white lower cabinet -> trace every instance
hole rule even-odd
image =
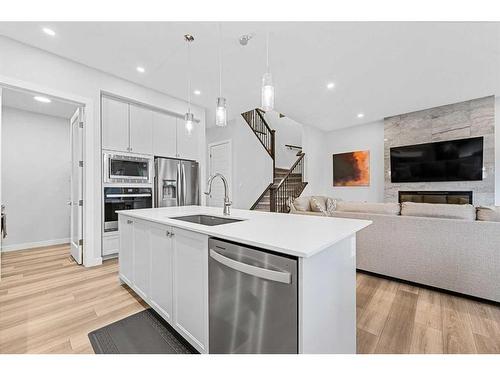
[[[150,304],[168,323],[172,324],[172,309],[173,277],[173,256],[172,241],[170,237],[171,231],[166,227],[160,226],[151,228],[151,273]]]
[[[141,298],[147,299],[150,291],[151,257],[150,231],[148,222],[136,220],[134,223],[134,237],[133,241],[134,255],[134,265],[133,269],[134,275],[134,283],[135,289]]]
[[[207,236],[189,231],[178,229],[174,229],[173,243],[174,255],[174,289],[173,294],[174,316],[174,324],[175,328],[182,332],[191,344],[201,351],[206,352],[208,340],[208,240]]]
[[[133,276],[133,269],[134,265],[133,262],[134,244],[133,240],[134,232],[134,224],[132,219],[121,216],[119,218],[119,226],[120,230],[119,245],[120,249],[119,254],[119,275],[122,281],[132,287],[134,279]]]
[[[128,285],[170,324],[178,332],[201,353],[208,353],[208,237],[205,235],[142,220],[131,219],[120,215],[119,222],[120,244],[119,257],[120,277],[122,281]]]

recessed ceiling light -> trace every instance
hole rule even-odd
[[[34,99],[35,100],[42,103],[49,103],[52,101],[48,98],[43,96],[35,96]]]
[[[364,116],[364,114],[362,113],[358,113],[357,116],[359,118],[363,118]]]
[[[42,27],[43,32],[48,35],[51,36],[55,36],[56,34],[54,30],[50,29],[51,28],[44,27],[43,29]]]
[[[331,90],[332,89],[336,86],[335,85],[333,82],[330,82],[326,85],[327,89]]]
[[[143,73],[145,72],[145,68],[140,66],[139,65],[136,69],[138,72]]]
[[[194,90],[193,92],[194,94],[199,96],[200,94],[201,96],[201,91],[199,90]]]

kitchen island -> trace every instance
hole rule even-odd
[[[197,206],[175,207],[119,211],[120,242],[119,259],[121,281],[128,285],[156,311],[178,332],[201,353],[220,352],[210,348],[209,311],[215,311],[209,304],[209,261],[220,260],[224,267],[239,264],[240,271],[246,276],[257,269],[270,274],[282,274],[277,267],[267,270],[235,261],[228,252],[225,257],[209,247],[209,237],[212,243],[222,240],[235,245],[269,253],[268,257],[279,255],[297,262],[297,273],[288,273],[288,279],[280,280],[276,275],[276,281],[291,284],[296,288],[297,304],[283,306],[283,317],[296,317],[296,333],[297,343],[295,353],[356,353],[356,288],[355,233],[372,223],[370,221],[240,210],[233,210],[230,216],[223,217],[221,208]],[[258,301],[260,294],[254,294],[254,307],[248,308],[247,319],[240,319],[242,325],[255,318],[250,314],[262,315]],[[245,341],[240,332],[238,337],[231,337],[232,341]],[[259,288],[271,288],[270,281],[265,281]],[[195,215],[208,215],[203,223]],[[197,220],[185,221],[187,216],[194,216]],[[218,223],[228,218],[235,220],[231,222]],[[292,312],[287,310],[288,306],[296,306]],[[260,331],[270,328],[260,325]],[[260,301],[265,305],[273,301]]]

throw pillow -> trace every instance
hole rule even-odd
[[[328,216],[332,216],[335,210],[336,210],[337,200],[331,198],[327,198],[326,205],[326,213]]]
[[[326,209],[325,205],[321,202],[315,197],[313,197],[310,199],[310,203],[311,209],[313,212],[322,212],[324,213]]]
[[[298,197],[293,201],[293,205],[296,211],[310,211],[311,207],[310,206],[310,201],[309,197]]]

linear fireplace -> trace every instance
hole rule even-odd
[[[454,204],[472,204],[473,200],[472,199],[473,195],[472,191],[399,191],[399,203],[406,202],[429,203]]]

